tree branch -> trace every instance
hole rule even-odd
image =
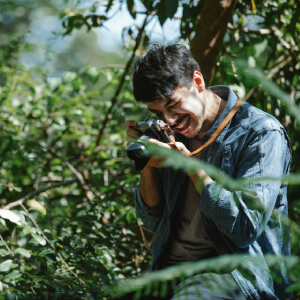
[[[97,147],[95,148],[94,152],[97,153],[100,149],[100,145],[103,135],[105,129],[107,125],[107,123],[111,115],[111,113],[116,103],[117,98],[119,95],[121,91],[123,85],[125,81],[126,76],[129,72],[131,65],[136,54],[136,52],[140,44],[144,30],[148,22],[149,15],[147,15],[142,26],[139,31],[138,36],[136,40],[135,46],[133,50],[132,54],[128,62],[127,63],[124,71],[118,86],[116,90],[115,94],[111,100],[111,104],[103,122],[101,130],[99,132],[96,142]]]
[[[279,73],[281,69],[282,69],[287,65],[293,61],[293,58],[290,56],[288,56],[282,60],[278,63],[277,62],[273,68],[269,70],[265,70],[265,72],[268,72],[266,76],[267,76],[268,79],[272,79],[272,78],[274,75]],[[247,94],[243,99],[243,101],[248,102],[251,97],[258,89],[258,87],[253,87]]]
[[[206,0],[201,11],[201,16],[197,23],[195,30],[195,35],[191,42],[191,51],[195,59],[200,66],[206,85],[209,86],[212,80],[215,71],[217,58],[222,48],[223,40],[227,29],[228,23],[232,17],[232,13],[238,0]]]
[[[62,186],[68,185],[73,183],[77,181],[77,179],[71,179],[71,180],[60,182],[57,183],[47,187],[40,189],[28,194],[22,198],[7,205],[3,207],[2,208],[2,209],[6,209],[8,210],[14,207],[18,206],[22,204],[27,200],[50,189],[53,189]]]

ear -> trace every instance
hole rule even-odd
[[[202,74],[198,71],[194,71],[193,77],[194,83],[195,84],[198,91],[199,92],[203,92],[205,89],[205,84]]]

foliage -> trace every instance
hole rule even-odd
[[[159,295],[163,297],[167,295],[169,289],[173,288],[180,282],[184,282],[185,279],[192,278],[196,275],[206,273],[215,273],[219,274],[226,273],[236,269],[246,274],[247,270],[244,265],[245,261],[252,261],[258,264],[257,257],[254,258],[249,256],[234,254],[236,255],[225,255],[217,258],[207,259],[202,261],[181,263],[181,264],[173,266],[157,271],[145,274],[137,278],[127,280],[118,286],[111,289],[110,292],[113,294],[126,294],[131,292],[135,292],[134,299],[139,299],[143,296],[156,295],[158,290]],[[292,277],[295,274],[299,275],[299,267],[295,267],[299,261],[299,257],[282,257],[267,255],[265,258],[271,273],[276,274],[276,271],[280,262],[284,263]],[[203,282],[209,289],[209,283]],[[201,299],[201,293],[198,298]]]
[[[8,297],[13,295],[21,299],[59,299],[109,299],[110,290],[102,287],[111,286],[120,279],[134,277],[144,271],[151,260],[150,253],[143,247],[136,220],[132,192],[139,178],[123,149],[126,145],[124,126],[124,118],[140,120],[149,115],[144,106],[137,106],[134,100],[129,76],[135,55],[141,54],[151,39],[151,31],[146,26],[156,18],[161,25],[172,18],[178,7],[182,8],[180,40],[189,45],[195,33],[194,29],[201,11],[204,1],[155,1],[143,0],[144,11],[137,11],[134,1],[104,1],[104,10],[100,13],[98,1],[91,1],[89,6],[70,6],[60,11],[62,26],[61,35],[69,35],[84,26],[89,31],[106,25],[113,16],[115,5],[126,5],[134,20],[141,14],[145,17],[143,25],[133,24],[123,30],[124,49],[131,51],[131,56],[126,66],[100,68],[89,66],[75,72],[66,71],[60,78],[50,78],[44,69],[25,67],[18,59],[28,46],[17,33],[20,27],[26,27],[30,21],[28,15],[37,7],[35,0],[26,6],[26,14],[16,23],[5,24],[1,14],[0,27],[8,42],[0,48],[0,202],[0,291]],[[299,19],[300,9],[295,1],[269,1],[264,1],[264,6],[248,6],[248,1],[239,1],[228,29],[218,61],[213,83],[231,85],[246,101],[276,116],[287,129],[294,153],[291,176],[281,179],[290,182],[289,192],[292,248],[293,256],[287,263],[287,267],[299,260],[299,250],[300,236],[297,224],[300,219],[299,176],[299,101],[300,97],[299,64]],[[151,293],[164,281],[176,282],[177,278],[190,276],[187,265],[181,265],[168,270],[146,275],[117,288],[118,292],[139,291]],[[219,171],[198,161],[180,157],[178,153],[162,153],[177,162],[176,168],[203,168],[214,175],[221,184],[234,189],[246,184],[220,175]],[[193,264],[193,273],[216,266],[224,267],[234,258],[220,258]],[[13,7],[21,1],[1,2],[4,12],[14,12]],[[289,268],[294,283],[299,282],[300,274],[299,268]],[[47,5],[53,10],[57,11],[56,1],[50,1]],[[270,266],[274,266],[274,258],[269,257]],[[240,261],[240,257],[234,257],[237,266]]]
[[[106,88],[113,92],[124,69],[111,69],[97,70],[91,67],[81,74],[66,72],[61,79],[49,78],[38,69],[28,69],[14,63],[11,67],[3,62],[0,73],[5,74],[5,82],[2,86],[0,100],[2,109],[0,113],[1,143],[0,183],[2,204],[0,232],[2,238],[0,255],[3,259],[0,268],[0,289],[25,295],[65,293],[74,297],[80,297],[80,293],[89,293],[97,298],[104,296],[100,286],[104,283],[108,284],[119,278],[136,275],[149,261],[146,251],[136,251],[143,247],[136,236],[137,230],[136,219],[132,202],[132,189],[137,180],[137,176],[133,170],[130,162],[124,158],[124,130],[123,126],[125,109],[121,103],[133,103],[133,97],[126,89],[122,90],[120,106],[114,113],[115,117],[108,122],[102,142],[105,146],[95,144],[103,121],[111,103],[100,98],[105,89],[93,92],[87,92],[82,77],[87,77],[94,83],[98,77],[105,77],[109,82]]]

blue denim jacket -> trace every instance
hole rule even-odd
[[[281,221],[281,216],[287,216],[287,186],[276,181],[253,183],[248,187],[255,192],[255,196],[238,191],[230,192],[213,181],[206,185],[199,199],[199,206],[205,230],[215,248],[220,255],[234,253],[255,256],[255,261],[245,263],[250,277],[244,278],[238,270],[234,270],[232,274],[247,299],[284,299],[292,296],[284,290],[290,284],[282,264],[279,274],[282,283],[273,281],[268,271],[263,255],[267,253],[286,256],[290,255],[289,234],[288,229]],[[281,177],[288,174],[291,160],[291,153],[289,139],[283,127],[274,117],[244,102],[236,114],[213,143],[201,152],[201,159],[219,168],[221,173],[229,175],[233,178],[247,178],[264,176]],[[137,217],[141,218],[146,227],[156,233],[152,248],[153,262],[149,270],[155,270],[159,268],[161,256],[168,240],[171,228],[174,207],[186,175],[181,171],[175,171],[170,168],[160,168],[160,178],[164,201],[153,207],[148,207],[143,201],[140,195],[139,186],[135,189],[135,197]],[[209,88],[215,93],[228,100],[226,107],[216,122],[202,138],[202,144],[207,141],[239,99],[229,87],[221,86]],[[262,203],[264,209],[253,208],[254,197]],[[186,142],[184,137],[177,135],[176,139]]]

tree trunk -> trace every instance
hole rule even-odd
[[[211,84],[215,70],[217,57],[222,48],[223,39],[227,29],[227,25],[230,20],[237,1],[238,0],[206,0],[202,9],[201,14],[196,26],[195,35],[191,42],[191,51],[194,57],[199,64],[207,86]]]

